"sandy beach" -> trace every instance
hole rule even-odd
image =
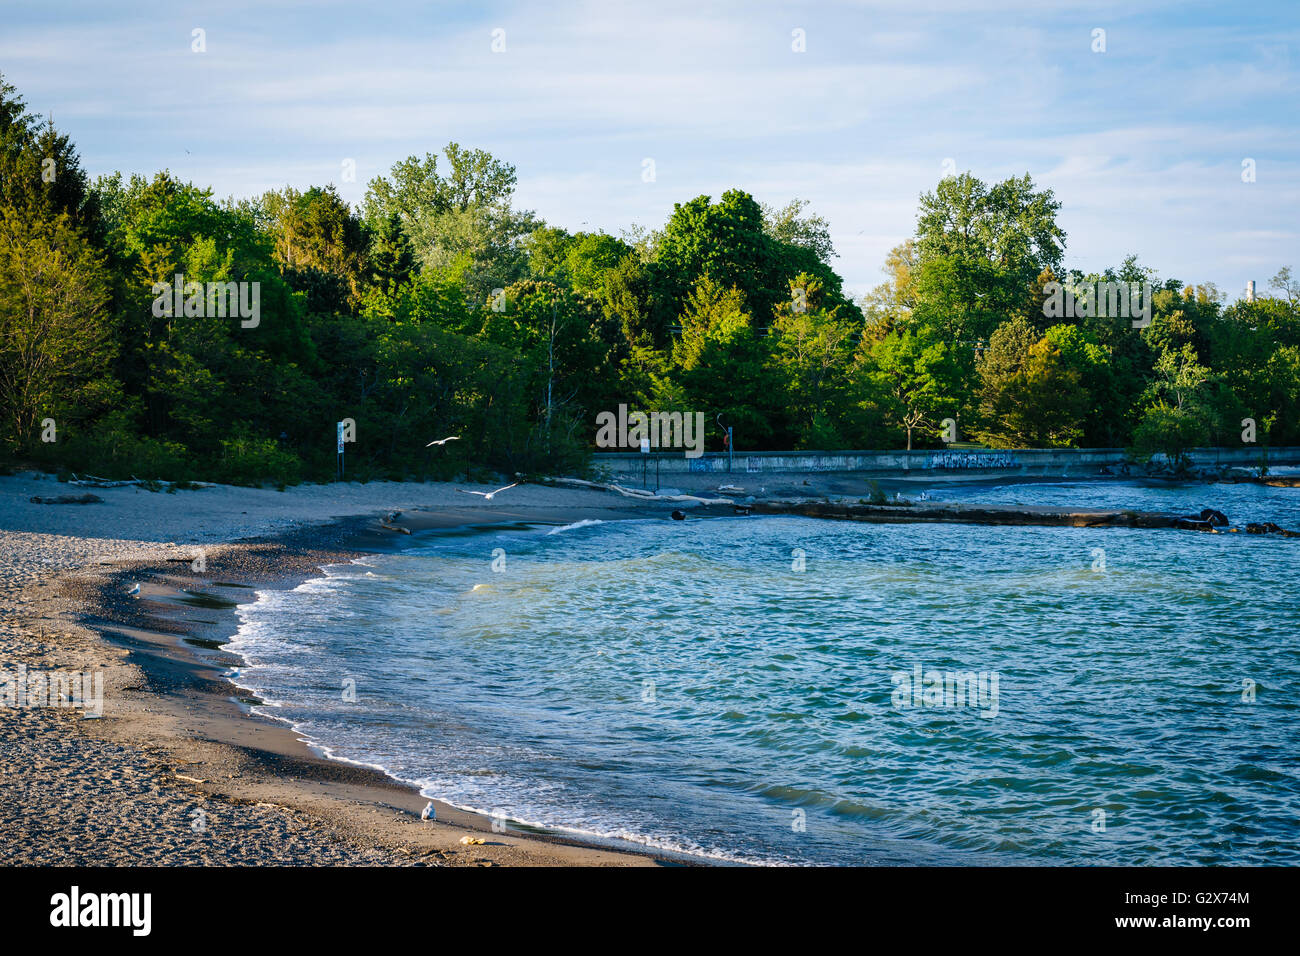
[[[235,608],[267,589],[295,587],[327,566],[410,545],[425,530],[524,523],[563,525],[587,519],[661,518],[680,506],[694,515],[733,514],[733,507],[637,500],[597,489],[520,485],[490,501],[460,485],[392,483],[305,485],[282,491],[216,485],[171,493],[135,487],[82,488],[32,473],[0,478],[0,672],[103,674],[102,718],[65,706],[0,706],[0,863],[58,865],[154,864],[567,865],[623,866],[690,863],[633,845],[596,845],[515,828],[493,833],[491,819],[438,803],[434,822],[420,819],[427,802],[415,789],[372,769],[327,759],[307,746],[287,725],[249,711],[258,702],[224,676],[242,662],[222,647],[239,626]],[[760,491],[769,512],[788,512],[792,498],[869,494],[869,479],[851,474],[789,475],[740,482],[739,500]],[[950,515],[935,501],[931,520],[1090,526],[1110,520],[1118,513],[1010,507]],[[718,476],[692,476],[685,492],[718,496]],[[88,504],[47,504],[35,500],[87,491],[103,500]],[[915,520],[915,508],[890,508],[866,520]]]
[[[36,504],[29,500],[83,490],[30,474],[0,479],[0,588],[5,598],[0,630],[0,668],[104,674],[103,717],[95,720],[67,707],[0,707],[0,863],[11,865],[209,864],[514,865],[654,865],[654,856],[585,846],[540,835],[491,832],[490,820],[439,804],[435,823],[419,818],[427,800],[377,771],[322,759],[281,723],[251,715],[223,674],[235,660],[216,649],[235,629],[234,603],[252,599],[256,588],[291,587],[326,566],[411,539],[382,525],[393,511],[405,512],[395,523],[409,529],[509,522],[554,522],[666,513],[670,506],[634,502],[596,491],[522,486],[491,502],[438,483],[299,486],[283,492],[220,486],[168,494],[131,487],[93,489],[101,504]],[[202,551],[202,573],[190,566]]]

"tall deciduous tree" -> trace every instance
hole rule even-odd
[[[65,214],[53,220],[32,218],[24,212],[6,210],[0,213],[0,402],[5,424],[5,442],[14,450],[37,442],[37,424],[46,417],[55,419],[56,426],[103,409],[94,407],[94,390],[103,388],[113,350],[106,318],[108,279],[102,260]]]
[[[920,428],[937,429],[941,417],[955,412],[956,403],[944,385],[951,375],[952,360],[948,346],[923,330],[904,329],[892,332],[878,340],[866,344],[858,365],[865,375],[868,394],[875,392],[875,400],[885,410],[888,420],[906,435],[906,450],[912,450],[915,431]]]

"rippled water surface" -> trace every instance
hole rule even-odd
[[[1300,539],[1150,530],[859,524],[796,518],[735,518],[468,530],[424,539],[411,551],[368,558],[288,592],[268,592],[240,610],[244,622],[233,646],[248,661],[238,677],[312,740],[337,756],[379,766],[452,803],[536,824],[568,828],[733,860],[808,863],[1300,864],[1300,652],[1296,588]],[[1237,522],[1268,520],[1300,528],[1300,489],[1236,485],[1169,487],[1115,482],[928,488],[931,498],[1192,511],[1213,505]],[[971,707],[900,691],[920,671],[984,674],[986,693]],[[342,700],[343,681],[356,680],[356,702]]]

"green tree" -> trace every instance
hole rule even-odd
[[[502,288],[526,276],[529,267],[525,240],[541,225],[531,212],[514,210],[510,204],[516,182],[515,168],[481,150],[465,149],[453,142],[442,151],[448,167],[445,175],[438,170],[438,157],[427,153],[422,160],[413,155],[393,166],[389,177],[378,177],[371,181],[363,204],[365,221],[373,227],[397,214],[423,268],[444,271],[462,281],[475,299],[483,299],[495,288]]]
[[[657,384],[657,408],[702,412],[711,424],[721,416],[724,423],[734,429],[737,443],[757,447],[788,436],[781,376],[773,366],[767,340],[755,332],[743,293],[735,288],[725,288],[709,277],[701,278],[687,298],[681,317],[681,337],[673,346],[668,375]]]
[[[955,413],[956,403],[944,384],[952,373],[952,360],[948,346],[923,329],[894,330],[880,339],[865,343],[865,348],[860,354],[859,367],[865,375],[866,393],[860,401],[878,403],[892,427],[905,433],[907,450],[912,450],[914,433],[918,428],[937,429],[942,416]]]
[[[368,258],[370,285],[385,294],[392,295],[402,286],[410,281],[415,267],[415,257],[413,248],[402,226],[400,218],[395,212],[378,223],[371,236]]]
[[[836,422],[843,404],[849,369],[860,338],[860,316],[842,317],[839,308],[824,309],[821,280],[807,274],[802,274],[791,281],[792,301],[779,305],[771,333],[775,363],[787,380],[787,407],[798,447],[835,449],[844,447],[844,437]]]
[[[350,307],[359,302],[368,271],[366,258],[369,239],[361,221],[338,195],[333,186],[324,186],[301,192],[291,187],[263,196],[263,207],[274,242],[274,256],[282,265],[291,285],[299,289],[303,284],[295,280],[296,276],[318,273],[335,276],[346,284]]]
[[[829,264],[831,258],[836,257],[831,238],[829,223],[823,217],[804,213],[808,206],[808,201],[796,198],[780,209],[763,204],[762,208],[765,232],[779,243],[808,249],[821,262]]]
[[[5,425],[4,440],[12,452],[38,444],[38,422],[49,417],[60,427],[102,411],[117,391],[107,379],[112,353],[111,330],[107,321],[108,279],[102,260],[65,213],[54,220],[31,218],[26,212],[0,210],[0,407]]]

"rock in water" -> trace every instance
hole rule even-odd
[[[1226,516],[1221,512],[1217,510],[1209,508],[1205,508],[1200,513],[1200,519],[1206,521],[1215,526],[1227,526],[1229,522]]]

